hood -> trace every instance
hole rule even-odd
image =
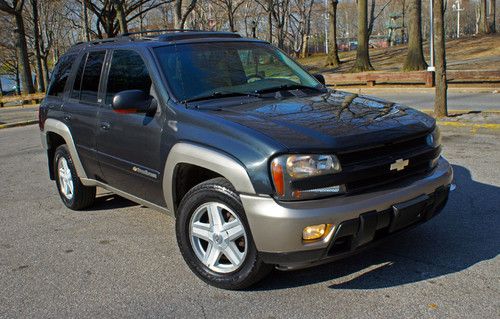
[[[338,151],[371,146],[378,144],[388,143],[415,135],[429,132],[435,125],[435,120],[429,116],[420,112],[402,105],[385,101],[377,98],[338,91],[331,91],[320,95],[304,97],[292,97],[280,100],[259,99],[253,102],[235,106],[221,107],[220,100],[217,109],[212,109],[208,104],[201,109],[211,114],[250,128],[270,137],[283,145],[291,151],[308,150],[334,150]]]

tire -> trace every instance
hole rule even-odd
[[[82,184],[78,176],[68,149],[66,145],[61,145],[56,150],[54,156],[54,170],[56,183],[59,194],[65,206],[73,210],[81,210],[89,207],[93,205],[96,197],[96,187],[89,187]]]
[[[213,286],[224,289],[233,290],[245,289],[261,280],[271,271],[273,267],[262,262],[254,243],[241,201],[229,181],[223,178],[215,178],[194,186],[184,197],[177,210],[176,229],[177,242],[183,257],[190,268],[200,279]]]

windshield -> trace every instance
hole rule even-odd
[[[186,101],[196,99],[201,97],[237,93],[252,93],[290,87],[298,88],[296,86],[316,88],[320,83],[279,50],[265,43],[247,42],[215,42],[211,43],[195,43],[165,46],[156,48],[155,52],[164,74],[167,78],[169,86],[179,101]]]

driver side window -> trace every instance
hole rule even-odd
[[[106,104],[111,105],[114,95],[122,91],[129,90],[141,90],[149,95],[151,88],[152,82],[145,64],[142,58],[137,52],[130,50],[115,50],[112,57],[110,70],[108,77],[106,99]]]

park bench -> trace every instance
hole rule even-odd
[[[45,97],[45,93],[32,93],[34,94],[22,95],[17,95],[1,96],[0,94],[0,107],[4,107],[4,104],[7,103],[13,102],[17,102],[21,101],[23,105],[26,104],[35,104],[40,103],[43,98]]]

